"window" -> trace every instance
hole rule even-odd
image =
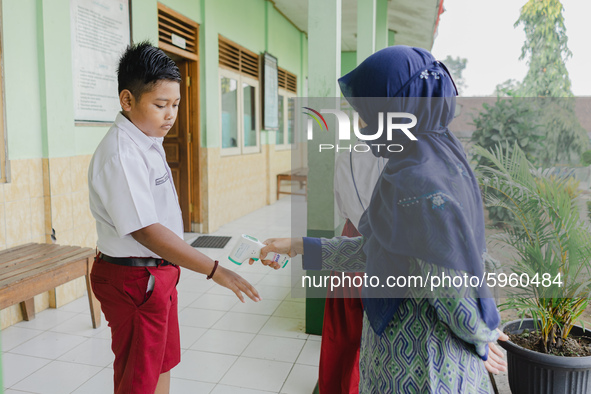
[[[257,55],[220,36],[219,41],[220,68],[219,73],[220,105],[221,155],[230,155],[260,152],[260,121],[259,60]]]
[[[260,149],[259,116],[259,81],[247,77],[225,69],[220,69],[220,99],[221,117],[220,121],[221,129],[221,142],[222,154],[258,153]]]
[[[283,89],[279,89],[279,98],[278,102],[279,118],[279,128],[276,133],[276,149],[283,149],[290,148],[294,143],[294,119],[295,115],[294,110],[294,102],[295,94]]]
[[[279,120],[279,128],[276,134],[276,149],[286,149],[291,148],[294,143],[294,120],[295,116],[294,99],[296,97],[297,89],[297,76],[283,69],[278,68],[278,92],[279,98],[278,102]]]

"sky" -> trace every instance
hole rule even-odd
[[[488,96],[494,93],[496,85],[510,79],[523,80],[528,69],[525,59],[520,61],[521,48],[525,40],[522,24],[514,29],[514,22],[518,19],[521,7],[528,0],[444,0],[445,11],[441,16],[438,33],[431,52],[438,59],[443,59],[447,56],[467,58],[467,67],[462,73],[467,86],[464,90],[462,96]],[[591,76],[588,70],[591,63],[591,49],[589,28],[591,12],[591,0],[561,0],[564,7],[563,13],[568,39],[568,46],[573,55],[566,63],[572,85],[573,94],[577,96],[591,96]]]

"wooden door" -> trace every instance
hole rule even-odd
[[[177,65],[181,73],[182,80],[181,85],[181,99],[175,124],[169,131],[163,142],[164,149],[166,153],[167,161],[170,167],[178,196],[183,218],[185,232],[191,232],[192,192],[191,182],[192,176],[192,167],[193,159],[191,153],[193,148],[191,138],[192,132],[191,127],[193,123],[190,118],[190,112],[192,96],[189,91],[190,80],[189,75],[189,61],[176,61]]]

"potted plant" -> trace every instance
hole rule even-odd
[[[509,383],[513,393],[591,393],[591,356],[583,356],[590,346],[578,344],[577,356],[570,357],[579,340],[572,337],[591,337],[591,332],[575,325],[587,306],[591,287],[591,235],[590,230],[580,217],[574,194],[569,192],[569,179],[550,176],[534,167],[516,144],[511,152],[499,146],[490,151],[480,147],[475,147],[477,154],[486,158],[487,164],[476,168],[487,206],[501,207],[511,213],[512,221],[505,224],[505,231],[495,236],[500,242],[512,248],[515,258],[509,276],[516,279],[507,281],[507,300],[500,309],[514,309],[521,315],[521,319],[506,323],[501,329],[511,337],[509,341],[499,343],[507,351]]]

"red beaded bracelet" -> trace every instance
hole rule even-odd
[[[213,276],[218,266],[219,262],[220,261],[216,260],[214,262],[214,266],[212,271],[208,277],[207,275],[207,280],[212,279]]]

